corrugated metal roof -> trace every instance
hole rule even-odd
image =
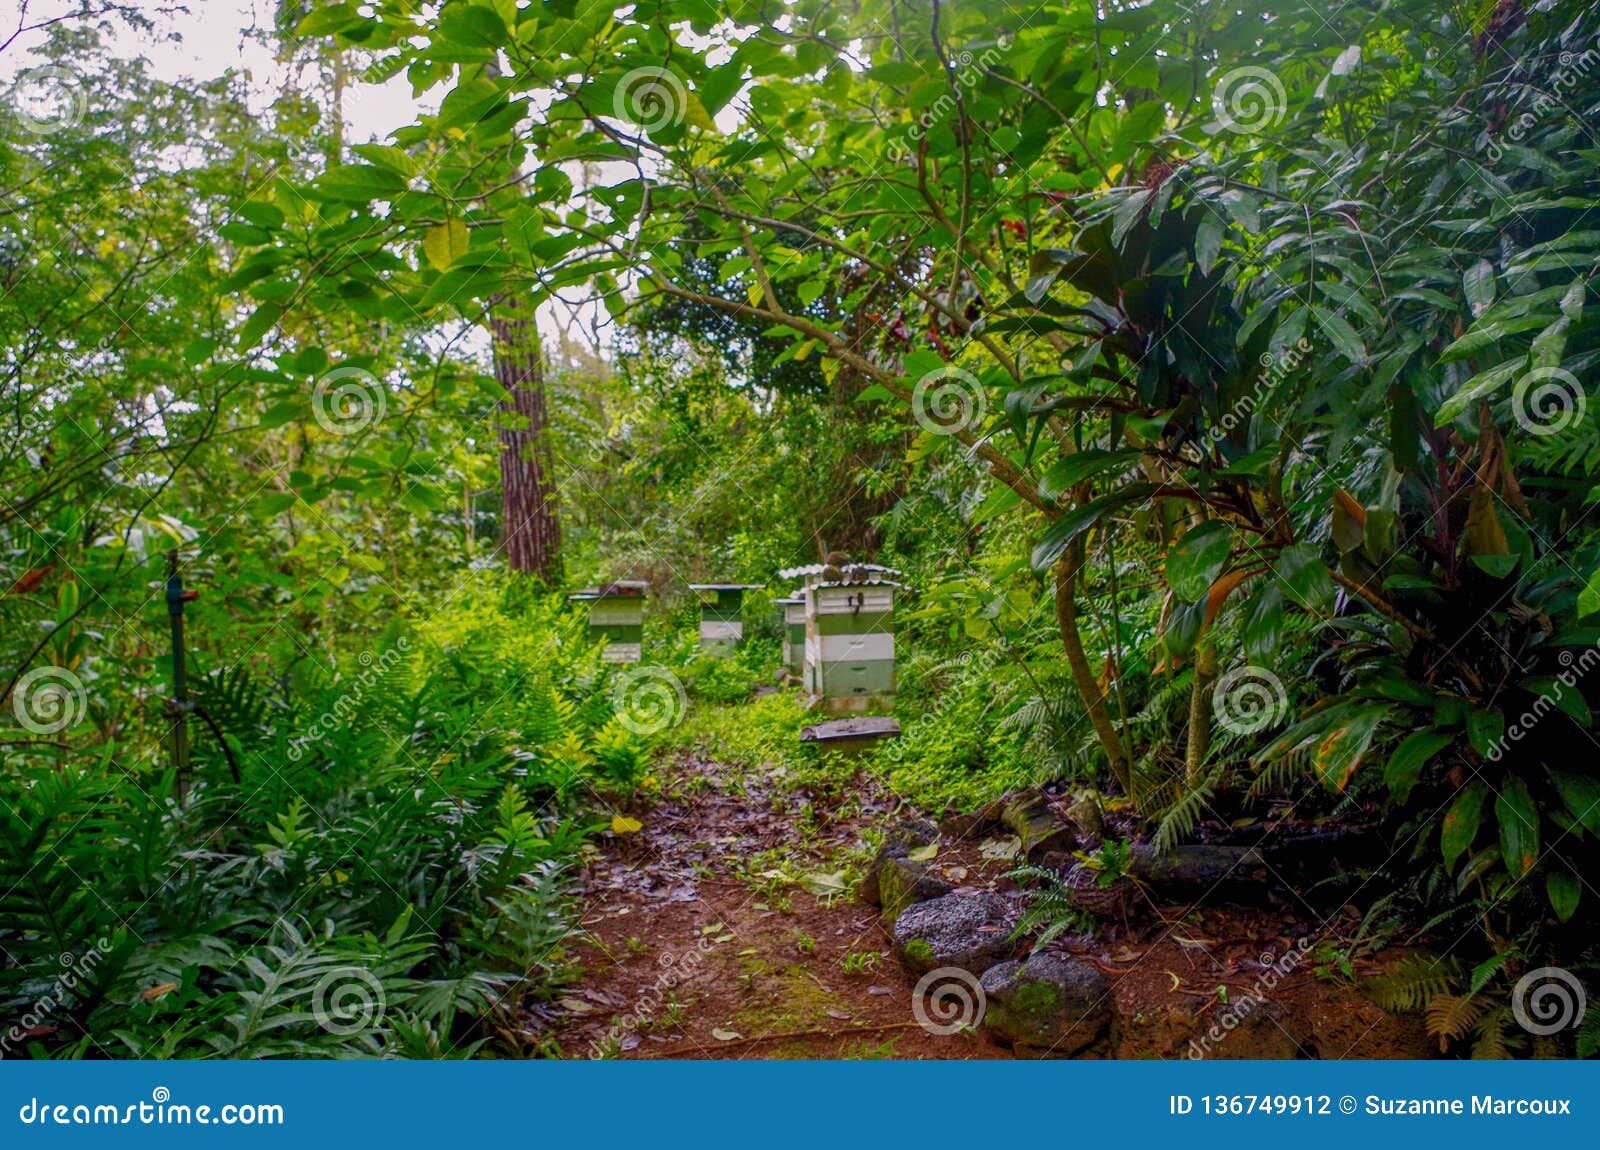
[[[590,600],[611,597],[642,597],[650,584],[645,581],[623,580],[603,584],[598,587],[581,590],[568,596],[569,601],[578,600]]]
[[[763,589],[764,584],[719,583],[702,583],[698,584],[690,584],[689,589],[698,591],[751,590]]]
[[[808,590],[860,587],[871,586],[886,586],[904,589],[908,589],[906,584],[885,578],[873,576],[863,578],[823,582],[812,585]]]
[[[799,567],[783,569],[778,572],[779,577],[788,579],[821,574],[829,570],[831,565],[818,563]],[[859,571],[899,575],[905,572],[890,567],[869,563],[847,563],[834,568],[845,573]]]

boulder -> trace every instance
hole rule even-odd
[[[895,921],[892,932],[893,947],[902,964],[916,974],[943,967],[958,967],[976,975],[1007,955],[1013,947],[1011,936],[1017,920],[1011,902],[992,892],[951,893],[910,906]]]
[[[877,872],[877,885],[879,901],[886,923],[893,923],[910,905],[947,895],[955,889],[953,885],[932,873],[927,864],[904,858],[890,857],[883,860]]]
[[[940,823],[940,831],[946,838],[959,839],[975,837],[1000,824],[1002,812],[1010,795],[991,801],[973,811],[947,815]]]
[[[1010,1044],[1020,1058],[1069,1058],[1097,1041],[1111,1026],[1115,1005],[1108,980],[1096,966],[1073,958],[1046,953],[1032,955],[1024,962],[1005,962],[985,970],[980,981],[987,998],[984,1026],[994,1035]]]
[[[912,850],[930,845],[938,839],[939,830],[932,823],[924,820],[910,820],[896,825],[889,829],[859,885],[858,894],[862,901],[873,906],[883,906],[880,878],[885,863],[891,860],[906,860]]]
[[[1060,821],[1041,795],[1036,791],[1023,791],[1007,798],[1002,808],[1000,821],[1021,839],[1021,853],[1023,858],[1034,859],[1051,850],[1070,849],[1074,839],[1072,829]]]

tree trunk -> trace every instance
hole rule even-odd
[[[1105,692],[1098,683],[1089,664],[1078,628],[1074,594],[1084,560],[1082,540],[1070,544],[1055,566],[1055,591],[1058,628],[1072,675],[1099,741],[1107,757],[1113,776],[1128,797],[1135,797],[1131,763],[1116,727],[1105,705]]]
[[[1197,785],[1201,780],[1212,737],[1213,704],[1212,695],[1218,673],[1218,657],[1214,635],[1208,630],[1197,642],[1195,650],[1194,677],[1192,683],[1186,763],[1186,782],[1191,787]]]
[[[520,301],[509,300],[499,304],[490,322],[493,339],[496,380],[511,396],[500,404],[500,468],[502,481],[504,546],[510,570],[533,573],[552,585],[560,580],[560,526],[557,511],[541,349],[535,320]]]

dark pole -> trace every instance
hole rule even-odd
[[[177,774],[177,784],[180,801],[187,797],[190,781],[190,763],[187,719],[195,704],[187,698],[183,604],[198,598],[198,592],[184,590],[179,567],[179,552],[175,549],[167,552],[167,573],[166,594],[171,630],[174,694],[167,707],[167,713],[172,722],[173,761]]]

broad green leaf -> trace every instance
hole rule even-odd
[[[1480,781],[1473,781],[1461,792],[1445,814],[1441,828],[1441,850],[1446,868],[1453,870],[1457,859],[1472,843],[1476,836],[1480,824],[1483,804],[1488,791],[1486,786]]]
[[[1441,750],[1453,743],[1456,735],[1432,727],[1412,733],[1400,742],[1391,753],[1385,768],[1385,782],[1397,802],[1405,803],[1427,762]]]
[[[461,219],[453,219],[428,230],[424,237],[423,248],[425,256],[430,265],[441,271],[446,271],[467,252],[470,242],[470,232],[467,224]]]
[[[1191,528],[1170,548],[1166,556],[1164,569],[1167,582],[1179,599],[1192,603],[1204,596],[1225,568],[1232,551],[1234,539],[1232,528],[1224,521],[1212,519]]]
[[[1576,911],[1580,902],[1582,890],[1582,882],[1568,870],[1551,870],[1546,877],[1546,889],[1549,902],[1559,921],[1566,922],[1570,920]]]
[[[1316,546],[1309,544],[1299,544],[1282,550],[1274,567],[1275,576],[1284,593],[1293,601],[1309,611],[1324,614],[1331,606],[1335,591],[1328,567],[1321,559]]]
[[[1053,499],[1070,490],[1082,481],[1105,473],[1129,468],[1139,461],[1142,453],[1136,450],[1108,451],[1097,449],[1089,449],[1068,456],[1054,464],[1040,482],[1040,495],[1047,499]]]
[[[1515,878],[1522,878],[1535,865],[1539,852],[1539,815],[1528,787],[1522,779],[1513,775],[1505,778],[1495,805],[1499,828],[1503,858],[1508,871]]]

